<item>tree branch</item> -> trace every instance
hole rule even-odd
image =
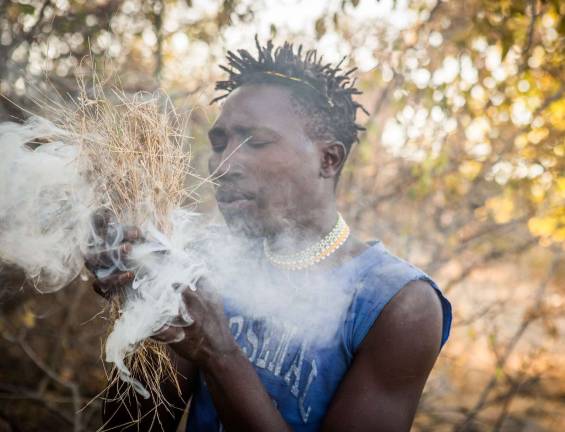
[[[502,354],[497,360],[495,369],[495,373],[483,389],[476,404],[468,413],[465,419],[459,424],[455,426],[453,430],[457,432],[464,432],[472,430],[472,423],[487,402],[488,397],[497,384],[497,375],[496,371],[503,369],[516,346],[530,325],[540,317],[538,312],[543,302],[543,298],[546,288],[553,277],[561,258],[561,252],[556,252],[553,258],[545,277],[540,283],[536,291],[533,304],[526,312],[520,325],[506,346]]]
[[[25,340],[23,337],[18,338],[18,343],[20,347],[39,369],[41,370],[54,381],[60,385],[66,388],[71,392],[72,398],[74,415],[73,422],[73,432],[79,432],[83,430],[82,425],[81,398],[79,388],[77,384],[63,379],[54,371],[45,364],[37,355],[31,347]]]

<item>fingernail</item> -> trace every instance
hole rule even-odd
[[[133,278],[133,274],[130,272],[128,272],[123,274],[119,276],[120,283],[130,282],[129,281]]]

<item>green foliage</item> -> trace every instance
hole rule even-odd
[[[35,12],[35,7],[31,5],[27,4],[19,4],[17,5],[20,12],[20,13],[28,15],[33,15]]]
[[[407,255],[413,249],[422,266],[443,277],[445,291],[454,295],[455,326],[451,342],[456,355],[458,341],[462,352],[442,373],[440,382],[449,382],[446,399],[432,397],[423,405],[431,407],[430,423],[417,430],[451,430],[454,416],[469,412],[469,397],[480,399],[479,386],[469,370],[487,369],[499,393],[486,398],[492,411],[501,404],[501,417],[511,409],[510,401],[514,394],[505,385],[525,382],[515,369],[511,375],[501,360],[509,329],[524,328],[514,318],[526,300],[515,300],[518,285],[537,285],[543,269],[565,245],[565,2],[558,0],[489,0],[445,1],[411,0],[406,4],[392,0],[393,9],[377,20],[354,15],[375,0],[344,0],[324,3],[321,14],[306,22],[303,34],[261,16],[269,2],[167,0],[92,1],[0,0],[0,93],[27,109],[34,88],[27,85],[47,78],[60,94],[72,93],[75,75],[89,72],[80,60],[92,54],[98,67],[115,72],[128,90],[152,90],[162,85],[182,109],[193,109],[191,116],[194,164],[206,171],[206,130],[213,116],[207,107],[220,61],[238,31],[247,32],[252,47],[254,30],[279,42],[287,38],[311,48],[318,38],[331,58],[351,54],[351,66],[360,65],[359,86],[365,91],[361,101],[371,111],[365,132],[342,173],[339,189],[340,208],[363,237],[378,237]],[[59,335],[59,328],[76,352],[88,347],[71,367],[60,362],[74,355],[61,346],[48,364],[56,370],[79,376],[85,402],[100,391],[106,378],[96,363],[100,334],[93,332],[89,339],[84,336],[83,317],[96,315],[99,307],[86,296],[80,313],[68,312],[82,303],[61,292],[60,321],[52,326],[22,300],[0,325],[2,335],[27,331],[40,351],[46,340],[37,330]],[[562,291],[544,297],[543,314],[539,305],[528,319],[543,317],[546,332],[554,336],[561,330],[552,319],[563,310]],[[25,394],[61,396],[55,387],[36,377],[20,384],[31,389]],[[0,98],[0,118],[26,115],[4,98]],[[63,430],[74,413],[67,402],[56,406],[64,426],[53,425],[53,430]],[[25,401],[16,408],[0,409],[0,420],[31,412]],[[531,395],[536,399],[552,392],[525,386],[521,404]],[[497,305],[503,292],[509,292],[511,313],[500,313]],[[536,245],[537,261],[519,259]],[[518,276],[509,282],[499,276],[505,267]],[[473,302],[455,295],[458,287],[468,295],[479,293]],[[7,359],[17,359],[22,353],[10,344]],[[43,420],[55,402],[49,402],[40,417],[42,429],[48,423]],[[491,320],[503,323],[505,331],[492,332]],[[535,366],[545,374],[544,365],[556,363],[544,358]],[[482,347],[466,359],[466,352],[476,343]],[[479,282],[471,280],[474,272],[484,270]],[[386,20],[398,11],[395,26]],[[555,413],[563,409],[562,402],[555,402]],[[487,417],[481,427],[496,423]],[[29,361],[25,371],[38,369]],[[454,376],[457,365],[465,371]],[[543,412],[535,399],[535,412]],[[92,424],[99,417],[89,414]]]

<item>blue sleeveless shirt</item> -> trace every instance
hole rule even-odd
[[[423,271],[389,252],[379,240],[360,255],[328,272],[328,276],[340,282],[340,286],[351,299],[346,313],[340,316],[335,337],[321,345],[314,345],[297,336],[296,330],[274,331],[262,320],[252,319],[237,311],[226,307],[230,328],[238,344],[254,366],[261,381],[280,413],[293,430],[301,432],[318,431],[333,396],[351,364],[357,350],[373,324],[387,303],[408,283],[415,280],[426,280],[440,297],[443,313],[443,327],[440,348],[444,345],[449,335],[452,317],[450,304],[434,281]],[[189,413],[187,432],[215,432],[224,430],[220,422],[204,379],[200,374],[196,384]]]

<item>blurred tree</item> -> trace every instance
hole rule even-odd
[[[80,59],[91,54],[101,69],[113,68],[128,90],[153,89],[163,85],[174,98],[195,105],[203,102],[197,92],[210,86],[217,73],[216,64],[227,48],[239,47],[242,37],[252,43],[253,33],[280,41],[288,39],[319,47],[331,61],[346,53],[361,70],[362,101],[372,114],[364,120],[368,129],[352,152],[340,185],[340,202],[352,224],[367,238],[376,237],[441,280],[455,307],[455,329],[425,394],[416,423],[416,430],[522,430],[534,418],[549,430],[559,421],[551,410],[563,410],[562,390],[550,376],[564,376],[553,360],[562,353],[554,341],[560,335],[565,302],[563,252],[565,245],[565,105],[564,84],[565,3],[555,0],[472,0],[468,1],[416,0],[405,1],[337,0],[319,2],[319,13],[298,30],[262,14],[278,2],[242,0],[101,0],[94,2],[74,0],[0,0],[0,93],[26,108],[36,82],[46,76],[61,94],[73,90],[75,75],[90,72]],[[0,371],[9,377],[0,379],[0,398],[20,394],[32,401],[0,410],[0,419],[24,430],[43,430],[27,417],[31,405],[42,420],[53,414],[61,424],[87,429],[96,422],[97,404],[77,420],[71,407],[78,389],[83,402],[102,388],[105,379],[97,362],[99,329],[84,330],[81,317],[93,315],[99,306],[86,296],[68,292],[57,293],[56,300],[11,294],[1,305],[0,333],[10,341]],[[32,379],[18,381],[8,372],[17,359],[36,372]],[[1,97],[0,115],[25,116],[16,106]],[[204,144],[204,127],[195,127],[192,135]],[[50,302],[56,304],[51,315],[41,313]],[[47,340],[58,347],[52,355]],[[386,12],[371,14],[376,5]],[[195,157],[203,153],[197,144]]]
[[[81,62],[87,56],[94,59],[98,69],[103,69],[107,76],[112,72],[126,72],[121,85],[132,90],[147,89],[151,90],[158,87],[166,54],[164,47],[173,36],[185,32],[191,37],[208,45],[231,21],[232,15],[243,18],[251,13],[246,6],[236,14],[234,10],[238,2],[233,0],[218,2],[211,8],[204,2],[198,2],[198,8],[189,0],[104,0],[93,2],[74,0],[1,0],[0,5],[0,77],[1,109],[19,119],[24,115],[10,100],[26,107],[38,81],[48,79],[55,90],[66,92],[75,88],[75,75],[92,73],[90,62]],[[168,10],[187,16],[186,22],[173,23],[171,28],[165,27]],[[178,28],[179,23],[185,26],[182,30]]]
[[[492,409],[492,398],[500,398],[495,406],[503,406],[492,423],[497,431],[503,426],[512,399],[520,389],[507,366],[508,358],[531,324],[542,319],[549,339],[557,335],[555,324],[563,310],[563,301],[551,308],[551,295],[544,290],[562,265],[565,245],[565,112],[564,107],[565,3],[557,1],[490,1],[440,2],[411,2],[409,8],[417,13],[416,23],[373,51],[374,69],[363,78],[367,90],[379,83],[366,135],[352,156],[353,160],[341,186],[342,195],[351,216],[370,232],[399,246],[432,273],[447,274],[444,289],[451,294],[476,272],[491,269],[531,252],[537,245],[547,249],[550,256],[537,272],[545,280],[537,294],[531,293],[529,305],[513,305],[524,312],[508,339],[498,337],[491,347],[496,360],[492,378],[474,400],[459,408],[466,415],[457,423],[456,430],[477,430],[476,419],[488,408]],[[482,327],[497,336],[495,307],[498,299],[476,315],[485,323]],[[513,296],[511,287],[500,288],[498,298],[505,290],[510,300]],[[540,269],[549,267],[546,276]]]

